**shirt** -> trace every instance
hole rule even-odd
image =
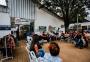
[[[49,53],[45,53],[44,58],[44,62],[62,62],[61,58],[58,56],[51,56],[51,54]]]

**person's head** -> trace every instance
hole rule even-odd
[[[11,34],[10,33],[6,36],[11,37]]]
[[[57,43],[53,42],[51,42],[49,46],[49,50],[51,55],[54,56],[58,56],[60,51],[60,49]]]

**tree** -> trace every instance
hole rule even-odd
[[[80,16],[79,16],[79,20],[83,20],[86,17],[87,13],[85,11],[86,2],[87,2],[87,0],[38,0],[39,1],[39,3],[41,2],[41,3],[43,3],[43,4],[41,4],[41,6],[40,6],[41,9],[42,7],[46,7],[48,10],[52,11],[53,13],[56,13],[59,16],[61,17],[61,13],[64,20],[64,25],[65,25],[65,31],[67,31],[69,24],[73,22],[76,22],[78,13]],[[59,14],[59,15],[58,14]]]
[[[87,0],[86,4],[89,9],[90,9],[90,0]]]

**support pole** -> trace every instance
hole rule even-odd
[[[77,15],[77,32],[78,30],[78,13]]]

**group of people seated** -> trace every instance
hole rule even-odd
[[[32,35],[33,41],[32,39],[31,49],[32,51],[35,44],[40,45],[44,43],[45,39],[47,43],[48,42],[52,41],[57,40],[57,37],[55,35],[51,35],[48,33],[42,32],[42,35],[34,34]],[[41,41],[43,42],[40,42]],[[40,47],[41,46],[39,46],[39,47]]]
[[[60,34],[59,33],[56,35],[50,35],[48,32],[47,35],[44,31],[42,34],[43,35],[34,34],[32,35],[32,39],[33,39],[31,43],[30,50],[30,51],[34,51],[36,55],[36,57],[39,59],[37,60],[41,60],[38,62],[62,62],[61,58],[59,56],[60,49],[57,43],[55,42],[53,42],[53,40],[57,40],[59,38],[60,39],[64,39],[64,40],[68,38],[72,40],[74,40],[75,46],[75,47],[79,47],[81,49],[85,47],[88,47],[88,40],[85,32],[83,32],[83,34],[79,32],[75,31],[76,32],[67,32],[65,33],[61,32],[60,36],[56,36]],[[46,51],[45,53],[45,51],[42,47],[42,46],[44,42],[38,42],[42,40],[42,39],[44,40],[48,40],[47,41],[49,45],[47,45],[49,50],[48,54]]]
[[[70,42],[74,41],[75,47],[78,47],[82,49],[82,48],[86,47],[87,48],[88,47],[88,43],[89,39],[88,33],[83,31],[82,33],[77,31],[65,32],[64,34],[63,30],[61,33],[60,31],[59,39],[62,40],[63,38],[63,41],[68,41],[69,39],[69,43]]]
[[[31,34],[33,35],[31,36],[33,40],[31,42],[30,47],[30,51],[34,51],[35,54],[38,60],[38,62],[62,62],[61,58],[59,56],[60,49],[57,43],[52,41],[51,40],[49,36],[51,35],[45,33],[44,31],[42,34],[42,35],[35,34]],[[49,51],[50,52],[45,52],[45,51],[42,47],[45,40],[46,42],[45,43],[49,42],[48,43],[48,46],[47,44]],[[44,42],[39,42],[42,41]],[[51,41],[51,42],[50,43],[50,41]]]
[[[84,47],[88,47],[88,39],[85,32],[82,33],[78,32],[74,32],[72,38],[75,42],[75,47],[78,47],[82,49]]]
[[[60,49],[57,43],[53,42],[50,42],[48,46],[47,44],[49,51],[50,52],[45,52],[45,51],[42,47],[40,48],[39,49],[37,44],[34,45],[34,51],[36,55],[37,59],[38,57],[38,62],[62,62],[62,60],[59,55]]]
[[[55,33],[52,35],[48,33],[42,32],[42,35],[39,35],[35,34],[32,36],[33,40],[32,45],[34,44],[43,44],[38,41],[41,41],[42,39],[47,40],[47,42],[58,40],[65,39],[62,41],[67,41],[69,39],[70,42],[72,42],[73,39],[75,46],[76,47],[83,48],[84,47],[88,47],[88,37],[86,36],[86,32],[81,33],[76,31],[72,32],[68,32],[64,33],[62,30],[62,32],[55,34]],[[70,40],[71,40],[72,41],[70,41]],[[32,47],[33,47],[34,46],[32,46]]]

